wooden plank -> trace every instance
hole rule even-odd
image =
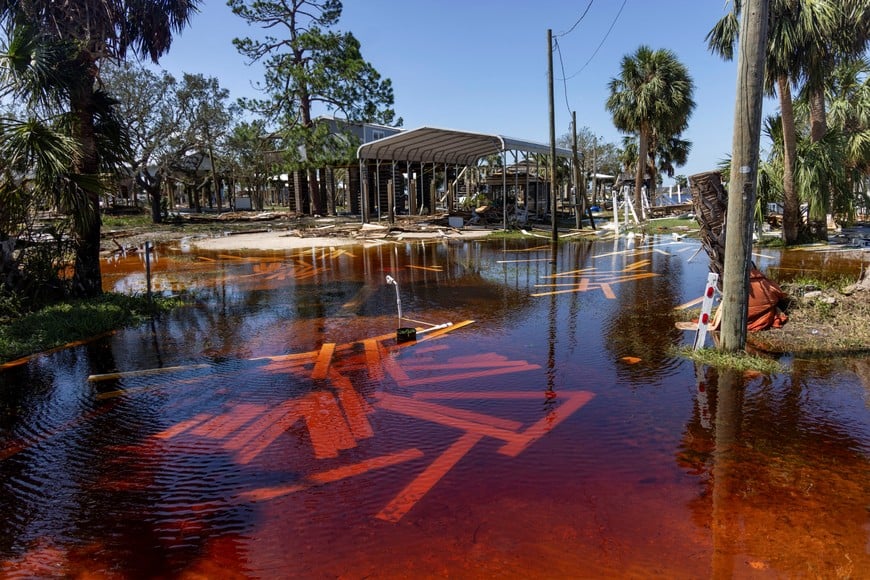
[[[476,371],[446,375],[434,376],[415,379],[409,379],[403,382],[403,385],[408,387],[420,385],[456,381],[463,381],[483,377],[540,369],[540,365],[530,364],[524,362],[522,365],[499,368],[492,368]]]
[[[212,414],[200,413],[193,417],[184,421],[179,422],[152,436],[158,439],[169,439],[177,436],[207,420],[211,418]]]
[[[353,435],[357,440],[371,437],[374,433],[367,416],[372,410],[370,406],[354,387],[350,380],[332,369],[329,378],[337,391],[340,404],[344,411],[349,426]]]
[[[586,391],[578,391],[571,394],[566,401],[554,409],[551,415],[545,416],[522,433],[516,438],[499,449],[500,453],[513,457],[517,456],[533,442],[540,438],[574,413],[587,403],[594,397],[594,393]]]
[[[90,382],[97,382],[109,380],[116,380],[126,378],[180,372],[190,370],[198,370],[212,366],[208,364],[193,364],[187,365],[164,367],[131,371],[90,375],[87,380]]]
[[[292,400],[284,403],[257,418],[257,420],[238,433],[232,438],[224,442],[223,448],[229,451],[238,451],[242,449],[258,436],[263,433],[274,423],[289,414],[295,418],[294,422],[300,418],[304,413],[307,401],[303,400]]]
[[[369,378],[378,381],[384,380],[384,370],[381,361],[381,356],[382,352],[379,343],[373,339],[365,339],[363,343],[365,351],[365,355]]]
[[[322,346],[317,358],[314,368],[311,374],[311,378],[315,380],[321,380],[327,377],[333,354],[335,350],[335,343],[324,343]]]
[[[476,391],[417,391],[412,394],[412,398],[419,399],[485,399],[503,400],[512,399],[516,399],[520,400],[529,399],[537,399],[544,400],[545,396],[542,392],[526,391],[498,391],[494,392]]]
[[[341,413],[334,396],[330,393],[313,393],[307,397],[311,400],[310,410],[306,409],[304,416],[314,450],[315,458],[320,459],[337,457],[340,451],[352,448],[357,445],[348,425]]]
[[[600,286],[606,298],[611,299],[615,299],[616,297],[612,289],[611,288],[610,284],[605,283],[601,283]]]
[[[513,442],[518,440],[518,434],[513,431],[497,427],[480,422],[465,419],[449,415],[444,413],[443,406],[415,399],[387,394],[382,394],[379,398],[377,407],[420,419],[432,422],[482,436],[490,436],[506,442]]]
[[[303,483],[260,488],[243,492],[238,496],[249,501],[265,501],[300,491],[308,489],[314,486],[337,481],[350,477],[363,474],[373,470],[387,467],[423,457],[423,453],[418,449],[412,448],[383,456],[377,457],[354,464],[340,467],[335,469],[317,473],[310,476]]]
[[[640,260],[624,268],[621,272],[628,272],[640,269],[650,265],[652,260],[646,259]]]
[[[459,329],[474,323],[474,320],[466,320],[461,322],[455,323],[450,326],[427,334],[420,338],[415,342],[404,343],[398,346],[404,347],[409,346],[413,346],[420,343],[438,338],[448,333]]]
[[[450,362],[444,363],[427,363],[427,362],[404,364],[403,368],[407,371],[448,371],[462,369],[474,369],[493,368],[493,369],[514,367],[528,365],[527,361],[518,360],[514,361],[485,361]]]
[[[223,439],[252,420],[257,416],[267,411],[267,407],[263,405],[242,403],[233,407],[230,412],[224,414],[230,418],[211,432],[210,436],[216,439]]]
[[[383,520],[395,523],[407,514],[422,498],[426,494],[477,444],[482,437],[476,434],[466,433],[456,441],[400,492],[376,517]]]
[[[704,299],[704,295],[674,307],[674,310],[682,310],[701,303]]]

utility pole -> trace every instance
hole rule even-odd
[[[547,29],[548,57],[548,85],[549,107],[550,154],[550,192],[552,201],[551,205],[552,239],[554,243],[558,242],[557,214],[556,216],[557,206],[556,198],[557,192],[556,167],[556,149],[554,95],[553,56],[552,29]]]
[[[574,199],[575,219],[575,225],[578,230],[582,228],[582,213],[585,208],[585,194],[581,199],[581,184],[580,180],[581,176],[578,152],[577,134],[576,115],[576,111],[572,111],[572,142],[573,164]]]
[[[728,186],[728,198],[726,228],[720,351],[733,352],[745,349],[752,245],[753,215],[756,193],[763,92],[763,81],[767,41],[769,0],[744,0],[740,25],[738,67],[730,180]]]

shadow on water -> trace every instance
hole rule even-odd
[[[0,574],[13,577],[92,574],[146,577],[379,576],[630,576],[859,575],[870,568],[868,533],[870,426],[866,361],[797,362],[789,375],[723,375],[669,354],[692,337],[674,327],[674,309],[702,294],[708,266],[696,243],[653,238],[614,238],[550,246],[529,241],[413,242],[274,253],[197,253],[171,246],[159,248],[152,269],[153,285],[161,293],[194,292],[196,302],[152,322],[0,373],[0,505],[7,520],[0,534]],[[135,255],[103,264],[107,290],[145,291],[144,266]],[[861,263],[765,251],[760,267],[850,271]],[[417,326],[417,341],[396,342],[398,326]],[[404,318],[398,319],[396,287],[385,283],[388,275],[397,280]]]

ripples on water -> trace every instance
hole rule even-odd
[[[870,569],[866,547],[870,435],[865,386],[848,367],[796,363],[793,375],[738,377],[737,395],[716,373],[672,356],[671,347],[691,339],[674,327],[673,309],[703,292],[707,261],[690,258],[698,245],[647,240],[564,244],[554,258],[549,246],[501,243],[416,243],[256,256],[163,254],[154,269],[155,286],[166,292],[194,289],[200,301],[155,322],[0,373],[0,508],[7,518],[0,537],[1,573],[14,577],[65,575],[159,577],[198,574],[210,577],[517,576],[707,577],[710,573],[812,575],[815,569],[853,576]],[[475,320],[474,324],[398,346],[396,288],[384,284],[386,273],[398,279],[406,326]],[[142,289],[141,265],[132,261],[106,264],[105,281],[114,289]]]

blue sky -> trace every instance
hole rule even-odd
[[[592,0],[483,0],[345,0],[343,15],[336,29],[353,33],[361,43],[363,56],[386,78],[392,79],[397,114],[404,119],[404,129],[429,126],[498,134],[545,143],[549,140],[546,31],[550,28],[561,50],[554,55],[556,136],[568,133],[572,109],[577,111],[578,126],[586,126],[609,142],[622,142],[605,107],[608,81],[618,74],[621,59],[642,44],[672,50],[687,67],[695,83],[696,108],[684,136],[694,143],[688,164],[677,171],[686,175],[714,169],[730,151],[737,65],[709,54],[703,37],[728,8],[724,0]],[[248,64],[232,45],[233,37],[257,36],[263,32],[233,15],[223,0],[205,0],[190,26],[174,39],[170,53],[162,58],[159,65],[175,75],[186,72],[216,76],[233,97],[257,95],[251,84],[262,77],[262,67]]]

